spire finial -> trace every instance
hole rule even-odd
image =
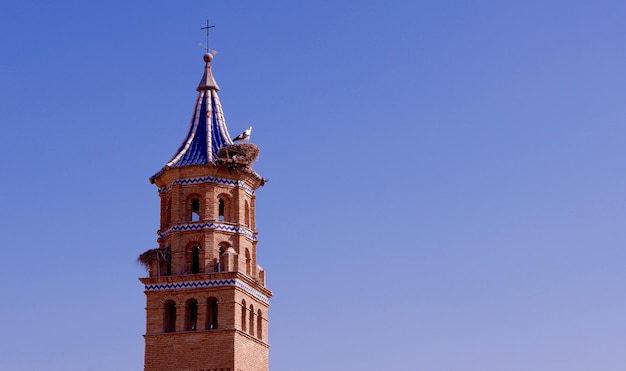
[[[201,28],[201,30],[206,30],[206,45],[204,45],[206,49],[206,53],[209,54],[210,50],[209,45],[209,33],[210,29],[215,27],[214,25],[210,25],[209,21],[207,18],[206,25],[206,26]]]

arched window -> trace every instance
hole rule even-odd
[[[249,331],[250,335],[254,336],[254,318],[255,312],[254,314],[254,309],[253,305],[250,305],[249,320]]]
[[[223,241],[218,244],[219,251],[219,255],[221,256],[232,246],[227,242]]]
[[[186,303],[186,314],[185,327],[185,331],[197,331],[198,304],[197,300],[193,299],[189,299]]]
[[[224,199],[220,198],[219,197],[218,204],[218,220],[221,221],[225,221],[225,203]]]
[[[191,200],[191,220],[192,222],[199,221],[200,219],[200,200],[196,198],[195,198]]]
[[[245,333],[246,329],[246,321],[247,323],[246,312],[247,308],[246,305],[246,301],[244,300],[242,300],[241,307],[241,323],[242,329]]]
[[[257,312],[257,338],[262,340],[262,333],[263,335],[262,326],[262,313],[260,309]]]
[[[207,301],[207,324],[206,328],[209,329],[217,329],[218,327],[218,312],[217,299],[213,297],[209,297]]]
[[[201,246],[196,246],[191,249],[191,273],[194,274],[200,273],[200,254]]]
[[[246,249],[245,252],[245,256],[246,262],[245,260],[246,268],[246,273],[247,275],[251,275],[251,260],[250,253],[248,249]]]
[[[250,213],[248,201],[246,199],[244,207],[244,223],[246,226],[250,226]]]
[[[169,300],[164,303],[164,332],[175,332],[176,328],[176,305],[174,301]]]

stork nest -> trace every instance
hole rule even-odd
[[[234,144],[220,148],[218,152],[218,157],[215,161],[218,166],[223,166],[230,170],[235,170],[250,171],[252,163],[257,160],[260,150],[256,145],[249,143],[242,144]]]
[[[155,260],[161,263],[167,262],[170,258],[171,254],[171,250],[169,246],[165,248],[157,248],[148,250],[138,256],[137,262],[146,268],[146,270],[149,269],[150,263]]]

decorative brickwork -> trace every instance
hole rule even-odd
[[[205,229],[215,229],[230,232],[240,233],[252,240],[257,240],[256,236],[251,232],[245,228],[233,226],[226,225],[218,223],[203,223],[201,224],[182,224],[173,226],[164,232],[159,233],[159,237],[163,238],[168,236],[170,233],[180,231],[189,231]]]
[[[223,279],[221,280],[213,280],[199,281],[175,283],[167,283],[151,284],[145,285],[145,291],[174,290],[192,288],[221,287],[219,286],[236,286],[243,289],[258,299],[269,304],[269,298],[242,281],[237,279]]]
[[[163,188],[159,188],[159,192],[165,192],[169,190],[172,185],[185,184],[213,183],[229,185],[236,185],[241,187],[245,189],[250,195],[254,194],[254,190],[249,187],[242,181],[235,181],[227,179],[223,179],[214,177],[202,177],[204,178],[199,178],[177,179],[171,184]]]
[[[147,266],[148,276],[139,280],[144,284],[146,298],[145,371],[267,371],[269,367],[268,322],[269,300],[273,294],[265,286],[265,273],[257,263],[257,239],[255,211],[256,190],[266,181],[249,168],[241,170],[220,166],[212,160],[219,149],[232,144],[227,131],[217,95],[217,86],[211,74],[210,64],[212,57],[205,56],[205,74],[199,88],[199,97],[194,110],[190,131],[176,154],[165,167],[150,179],[158,188],[161,203],[158,247],[141,255],[140,260]]]

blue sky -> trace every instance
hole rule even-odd
[[[271,181],[256,194],[260,260],[274,294],[270,315],[271,370],[275,371],[404,369],[434,371],[623,370],[626,364],[625,233],[626,212],[625,175],[626,4],[619,1],[320,1],[316,2],[124,1],[7,2],[0,14],[0,153],[4,162],[0,194],[0,231],[2,235],[0,370],[137,370],[142,368],[145,296],[137,278],[145,274],[135,261],[138,254],[155,246],[159,204],[156,188],[147,181],[171,157],[186,133],[203,67],[202,28],[208,17],[215,26],[210,43],[219,53],[212,64],[229,130],[234,135],[253,125],[253,142],[262,149],[256,170]]]

